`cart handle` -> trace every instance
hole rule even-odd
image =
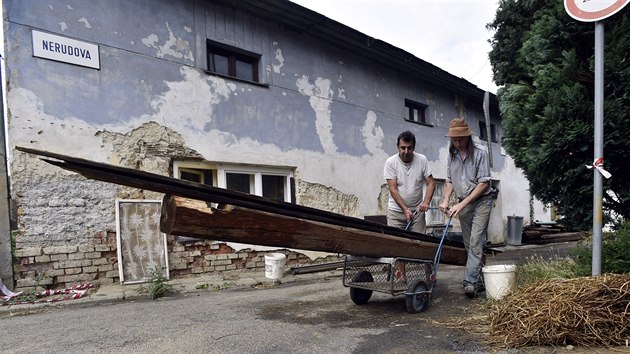
[[[452,217],[451,215],[448,220],[442,236],[435,256],[434,263],[433,276],[436,277],[437,275],[438,268],[442,249],[444,241],[448,231],[449,226],[451,225]]]

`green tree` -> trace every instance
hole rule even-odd
[[[592,225],[593,197],[593,171],[584,167],[593,162],[594,127],[594,24],[576,21],[565,12],[562,1],[530,0],[501,0],[494,21],[487,26],[495,32],[489,57],[493,68],[494,81],[501,86],[497,94],[504,127],[504,146],[530,181],[530,190],[542,202],[555,204],[568,227],[589,230]],[[604,112],[604,140],[605,168],[614,176],[604,180],[603,206],[607,215],[613,213],[627,219],[630,214],[630,165],[627,161],[630,151],[630,43],[630,11],[625,9],[603,21],[605,27]]]

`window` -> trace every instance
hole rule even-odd
[[[291,202],[291,189],[290,184],[293,174],[291,170],[273,168],[267,167],[245,166],[237,166],[224,165],[219,167],[218,176],[219,174],[219,187],[224,186],[228,189],[260,196],[277,201]],[[224,177],[225,182],[221,181]]]
[[[480,130],[479,139],[488,141],[486,125],[485,121],[479,121],[479,128]],[[491,123],[490,126],[491,141],[494,142],[498,142],[496,129],[496,125]]]
[[[272,200],[279,201],[291,202],[292,197],[291,190],[291,180],[293,177],[293,169],[270,166],[242,165],[218,163],[213,163],[193,161],[177,161],[173,163],[174,175],[179,178],[191,181],[210,185],[218,187],[264,197]]]
[[[426,116],[426,111],[427,105],[406,99],[405,101],[406,115],[405,120],[422,124],[430,125]]]
[[[259,82],[259,74],[258,70],[260,55],[242,50],[238,48],[207,40],[207,51],[208,71],[219,75],[231,77],[253,82]]]
[[[443,213],[439,211],[439,204],[441,203],[443,196],[443,192],[444,180],[440,180],[434,179],[435,185],[435,189],[430,204],[429,209],[426,214],[426,222],[427,226],[436,225],[443,225],[445,222]]]

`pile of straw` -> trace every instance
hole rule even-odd
[[[630,273],[621,275],[607,274],[595,277],[584,277],[567,280],[547,280],[534,284],[508,295],[501,300],[489,303],[490,310],[484,324],[488,325],[488,341],[493,344],[510,348],[536,346],[560,345],[599,346],[625,346],[630,337]]]

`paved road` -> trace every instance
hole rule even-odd
[[[471,334],[443,325],[446,321],[467,316],[475,311],[474,302],[464,296],[461,287],[462,267],[441,265],[438,280],[428,311],[418,314],[406,313],[404,296],[395,297],[387,294],[375,293],[367,304],[358,307],[350,300],[349,289],[344,287],[340,277],[320,278],[276,286],[241,287],[216,291],[196,291],[158,300],[142,300],[118,303],[89,302],[79,305],[57,308],[46,308],[43,312],[0,319],[0,350],[4,353],[229,353],[410,353],[414,352],[469,353],[492,351]],[[504,263],[532,253],[521,248],[510,257],[507,253],[489,258],[489,262]]]

